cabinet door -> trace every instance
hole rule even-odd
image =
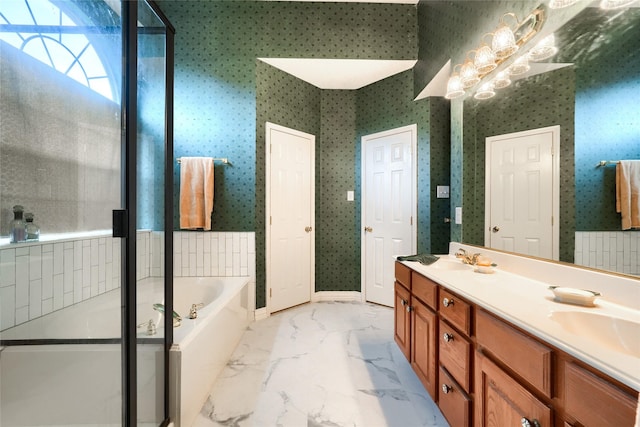
[[[412,298],[411,325],[411,364],[414,370],[428,392],[435,401],[436,400],[436,346],[437,324],[436,315],[430,309],[415,298]]]
[[[397,282],[395,284],[395,297],[394,310],[395,314],[394,327],[394,338],[400,349],[407,359],[410,360],[410,330],[411,326],[410,313],[410,292]]]
[[[566,363],[565,368],[563,391],[565,402],[565,410],[569,416],[576,419],[584,427],[599,427],[612,426],[621,427],[634,425],[637,401],[636,397],[631,396],[603,379],[572,363]]]
[[[545,427],[552,426],[551,409],[538,399],[486,357],[476,351],[475,364],[475,425],[483,427],[503,427],[527,425]]]

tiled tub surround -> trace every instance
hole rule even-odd
[[[111,237],[111,231],[94,232],[87,237],[74,236],[66,239],[56,235],[57,240],[9,245],[0,245],[0,330],[6,329],[105,293],[120,287],[121,255],[121,239]],[[251,232],[174,232],[174,277],[250,276],[249,288],[255,289],[255,233]],[[163,233],[142,230],[137,232],[137,280],[161,276],[164,266]],[[250,306],[255,307],[255,292],[250,292]]]
[[[587,231],[575,232],[575,263],[584,266],[627,274],[640,275],[640,231],[605,231],[601,232]]]

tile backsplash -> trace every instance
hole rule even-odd
[[[42,242],[1,246],[0,251],[0,330],[6,329],[110,291],[119,288],[121,283],[121,240],[108,234],[102,236],[80,237],[60,241]],[[255,278],[255,232],[174,232],[174,276],[250,276]],[[161,275],[164,266],[163,233],[142,230],[137,233],[137,280]]]
[[[584,266],[627,274],[640,275],[640,231],[612,231],[600,232],[588,231],[588,232],[575,232],[575,264]]]

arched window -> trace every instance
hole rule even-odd
[[[79,30],[76,23],[63,11],[55,4],[48,0],[1,0],[0,5],[0,40],[5,42],[19,49],[109,99],[114,100],[110,77],[107,73],[103,63],[87,36]]]

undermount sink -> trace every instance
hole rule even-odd
[[[591,312],[577,311],[559,311],[551,313],[550,318],[564,328],[567,332],[592,339],[598,344],[609,347],[613,350],[631,355],[640,358],[640,318],[636,321]]]

